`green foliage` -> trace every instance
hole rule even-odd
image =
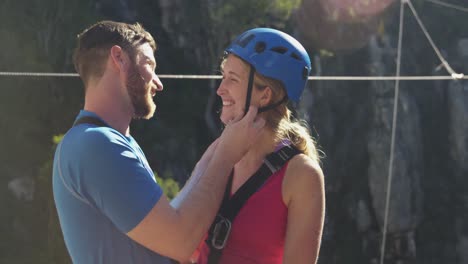
[[[211,13],[213,20],[218,27],[233,32],[234,34],[238,34],[246,30],[246,29],[261,26],[268,26],[278,28],[284,28],[285,24],[289,18],[293,9],[298,7],[301,1],[297,0],[259,0],[255,1],[245,0],[227,0],[221,2]]]
[[[321,49],[318,51],[318,55],[319,53],[320,57],[325,58],[329,57],[333,57],[336,55],[333,52],[325,49]]]
[[[159,177],[157,173],[155,172],[156,179],[158,184],[160,185],[163,190],[164,194],[171,200],[175,197],[180,190],[179,184],[170,176],[166,178],[163,178]]]
[[[0,146],[11,151],[0,153],[0,172],[9,176],[34,173],[48,157],[43,153],[49,150],[51,145],[50,135],[62,132],[69,126],[75,113],[63,109],[78,109],[82,99],[81,82],[77,79],[43,78],[39,79],[19,77],[0,77],[0,125],[5,135],[0,140]],[[74,46],[75,36],[81,28],[95,20],[95,15],[91,8],[91,0],[81,1],[77,0],[67,1],[54,0],[46,1],[33,0],[29,1],[17,1],[7,0],[2,2],[0,10],[0,22],[3,26],[0,31],[2,38],[0,49],[7,52],[0,52],[0,70],[5,71],[45,72],[54,71],[62,72],[71,70],[71,53]]]
[[[52,189],[52,178],[53,154],[57,145],[63,137],[63,135],[55,135],[53,138],[54,147],[52,149],[49,160],[40,168],[38,176],[36,180],[37,192],[35,195],[34,203],[37,204],[32,212],[36,217],[33,232],[38,232],[35,243],[37,246],[32,249],[31,258],[36,263],[41,263],[36,260],[38,259],[42,259],[44,263],[55,263],[59,264],[64,263],[71,263],[64,241],[54,201]],[[47,243],[40,243],[46,238]]]
[[[70,65],[72,48],[74,47],[75,36],[85,26],[95,21],[96,16],[93,10],[94,1],[90,0],[81,1],[77,0],[66,1],[56,0],[41,1],[41,0],[20,1],[4,0],[0,12],[0,21],[4,27],[2,31],[9,37],[0,43],[0,49],[10,51],[1,54],[16,62],[12,64],[3,64],[8,66],[8,70],[12,70],[35,71],[63,70],[63,66]],[[3,49],[7,47],[11,49]]]
[[[61,235],[53,202],[51,187],[51,170],[54,145],[50,139],[52,135],[65,130],[70,124],[75,113],[69,109],[78,109],[83,97],[80,80],[45,78],[40,79],[16,77],[0,77],[0,129],[2,130],[0,158],[0,185],[2,189],[0,193],[0,209],[1,213],[0,230],[4,242],[0,243],[0,263],[70,263]],[[92,0],[77,0],[65,1],[57,0],[41,1],[37,0],[25,1],[3,0],[0,5],[1,40],[0,49],[0,71],[45,72],[55,71],[62,72],[72,71],[71,54],[78,30],[96,20]],[[33,200],[17,199],[7,187],[9,182],[17,177],[33,181]]]
[[[0,263],[33,263],[62,264],[71,263],[67,250],[66,250],[54,203],[52,189],[52,172],[53,154],[55,150],[55,144],[50,151],[46,155],[48,159],[38,170],[36,175],[32,178],[34,182],[34,200],[20,200],[12,195],[7,196],[6,204],[10,209],[6,212],[6,217],[2,217],[1,226],[13,224],[9,228],[5,228],[5,232],[2,232],[3,240],[8,243],[0,243],[0,250],[2,253],[0,259]],[[58,139],[62,136],[55,136],[54,139]],[[6,205],[0,204],[2,207]]]
[[[293,10],[299,7],[300,3],[301,5],[301,0],[275,0],[277,1],[273,1],[276,5],[278,9],[285,13],[287,15],[286,18],[290,18],[289,17],[292,11]]]
[[[52,141],[54,145],[58,145],[63,138],[65,136],[62,134],[60,135],[55,135],[52,137]]]

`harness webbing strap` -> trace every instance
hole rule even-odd
[[[78,125],[81,124],[88,123],[86,124],[91,124],[95,125],[99,127],[109,127],[109,125],[108,125],[104,122],[98,118],[89,116],[85,116],[80,118],[74,122],[73,127]]]

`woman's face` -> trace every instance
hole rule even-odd
[[[244,114],[250,68],[246,63],[236,56],[229,54],[225,62],[222,71],[223,79],[216,93],[221,97],[222,103],[222,109],[220,118],[223,123],[226,124],[231,120],[239,118]],[[260,92],[253,88],[252,94],[251,105],[258,105],[257,97]]]

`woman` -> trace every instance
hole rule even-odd
[[[301,153],[294,155],[262,183],[246,201],[233,219],[216,220],[205,243],[199,251],[198,263],[219,263],[223,264],[240,263],[272,263],[316,263],[323,229],[325,203],[323,174],[319,165],[319,156],[313,140],[303,122],[293,121],[286,102],[290,100],[297,103],[306,84],[311,67],[307,53],[300,43],[290,36],[278,30],[263,28],[257,28],[242,33],[226,50],[226,56],[221,65],[223,79],[217,92],[222,101],[221,121],[225,124],[244,115],[250,104],[259,107],[259,117],[265,119],[266,123],[261,139],[252,145],[242,159],[236,164],[232,173],[232,182],[228,186],[226,198],[223,204],[235,195],[242,186],[262,167],[267,156],[290,144]],[[220,239],[212,237],[220,234],[219,230],[214,231],[216,224],[225,229]]]

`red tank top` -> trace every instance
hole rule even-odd
[[[271,176],[264,185],[255,193],[250,197],[239,212],[232,225],[231,233],[221,257],[219,264],[278,264],[282,263],[286,231],[288,208],[283,202],[282,191],[282,184],[288,162],[281,169]],[[208,251],[206,247],[202,251],[198,263],[205,264]]]

